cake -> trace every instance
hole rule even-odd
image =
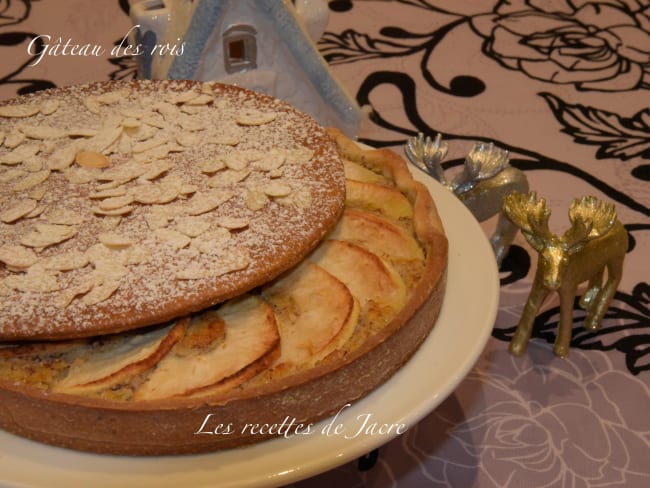
[[[59,309],[77,308],[53,322],[41,320],[31,327],[33,315],[14,310],[21,294],[60,294],[70,280],[61,276],[82,269],[92,274],[103,262],[89,260],[80,268],[55,270],[59,288],[53,291],[24,291],[15,286],[16,278],[30,274],[9,251],[2,255],[3,305],[0,326],[0,428],[49,444],[93,452],[138,455],[193,453],[241,446],[281,434],[276,428],[256,433],[254,425],[278,426],[292,418],[292,427],[306,429],[386,382],[416,351],[434,325],[444,297],[448,244],[434,203],[424,186],[413,180],[403,160],[391,151],[363,149],[336,129],[322,130],[308,118],[278,101],[233,87],[185,82],[158,82],[133,85],[97,85],[73,88],[8,105],[0,114],[17,120],[52,101],[75,97],[89,111],[107,109],[120,111],[122,134],[132,139],[146,115],[128,111],[122,101],[127,89],[131,104],[158,114],[191,115],[187,123],[199,137],[162,143],[222,152],[204,157],[179,149],[137,163],[167,168],[143,183],[142,174],[128,180],[125,195],[105,196],[105,200],[132,195],[126,214],[134,221],[152,205],[175,205],[185,209],[200,192],[227,188],[234,196],[200,215],[208,229],[192,237],[194,216],[174,209],[139,226],[121,218],[110,231],[86,229],[86,237],[108,234],[110,238],[86,244],[87,248],[105,246],[119,267],[139,267],[158,252],[152,242],[181,256],[208,257],[199,267],[177,266],[167,255],[156,273],[170,278],[161,291],[138,298],[137,306],[120,296],[132,294],[148,277],[149,267],[138,280],[124,277],[105,301],[82,300],[92,292],[68,294]],[[195,185],[167,204],[141,202],[135,197],[151,185],[159,185],[187,166],[198,168],[198,177],[178,185]],[[93,174],[132,164],[134,146],[113,141],[101,151],[75,147],[74,158],[64,170],[50,168],[50,174],[83,166],[84,153],[102,154],[111,163]],[[248,137],[229,138],[211,133],[205,121],[214,111],[235,121],[235,129],[255,128]],[[15,209],[26,196],[15,197],[3,189],[5,229],[24,219],[41,218]],[[210,181],[243,168],[249,173],[229,185],[201,186],[200,178]],[[109,190],[95,176],[78,198],[86,206],[89,194]],[[218,251],[201,254],[200,242],[228,233]],[[272,233],[255,223],[256,216],[277,228],[283,246],[266,243]],[[178,241],[146,238],[158,229],[174,230],[186,238]],[[73,237],[41,248],[29,249],[45,260]],[[2,177],[26,162],[8,164],[0,179],[15,183],[29,176]],[[285,117],[293,122],[260,134],[258,130]],[[3,239],[1,248],[30,247],[19,241],[14,243]],[[214,269],[214,256],[233,265]],[[189,282],[202,282],[196,301]],[[127,302],[132,319],[116,308]],[[84,141],[97,135],[81,134],[71,139]],[[0,161],[6,161],[14,151],[3,150]],[[58,150],[53,144],[44,150],[49,157]],[[224,206],[240,201],[236,211]],[[249,145],[267,144],[254,152]],[[194,106],[183,100],[199,98]],[[177,277],[189,268],[193,274]],[[257,253],[259,241],[266,250]],[[234,95],[236,102],[223,102]]]

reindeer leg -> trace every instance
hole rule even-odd
[[[600,291],[602,286],[604,269],[592,276],[589,280],[588,284],[587,289],[581,298],[579,303],[580,307],[588,311],[593,304],[596,297]]]
[[[502,212],[499,216],[496,230],[491,238],[491,244],[494,251],[498,266],[500,267],[503,260],[507,254],[517,232],[518,227],[511,222]]]
[[[570,343],[572,335],[573,315],[573,304],[578,285],[561,288],[559,293],[560,297],[560,320],[554,346],[554,352],[556,356],[564,358],[569,355]]]
[[[517,355],[522,355],[525,351],[532,332],[532,328],[537,311],[540,307],[550,291],[542,283],[543,277],[538,269],[532,288],[525,306],[519,323],[510,343],[509,349],[512,354]]]
[[[600,329],[602,320],[614,296],[621,279],[622,275],[623,257],[615,259],[617,261],[608,263],[608,276],[605,285],[601,288],[590,307],[585,323],[585,328],[589,330],[596,331]]]

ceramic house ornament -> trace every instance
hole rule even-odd
[[[131,0],[131,19],[138,27],[138,42],[144,46],[142,55],[138,55],[139,73],[142,78],[159,79],[189,79],[205,81],[218,81],[259,91],[279,98],[310,114],[322,125],[339,127],[348,137],[356,137],[361,119],[361,111],[354,100],[333,76],[314,44],[322,34],[327,23],[328,11],[324,1],[314,0]],[[156,46],[176,47],[175,52],[155,50]]]

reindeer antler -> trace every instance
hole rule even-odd
[[[595,196],[587,196],[581,198],[575,199],[572,203],[569,210],[569,219],[572,225],[565,233],[562,239],[567,247],[602,236],[610,231],[616,220],[616,213],[615,206],[610,203],[600,202]]]
[[[550,241],[554,236],[549,230],[548,223],[551,212],[546,206],[545,198],[538,199],[536,192],[531,192],[527,194],[513,192],[504,197],[503,203],[503,212],[515,225],[521,228],[522,232],[529,242],[535,249],[539,249],[543,243]]]
[[[492,141],[488,144],[481,142],[476,142],[473,147],[466,157],[465,162],[465,169],[472,179],[477,180],[482,180],[491,178],[507,167],[509,163],[509,151],[499,148]]]

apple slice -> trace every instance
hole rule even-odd
[[[344,283],[360,302],[362,319],[367,320],[376,325],[382,325],[390,321],[406,302],[407,293],[405,284],[402,279],[392,266],[373,253],[354,243],[338,240],[326,240],[310,255],[309,260],[320,266]]]
[[[371,213],[353,209],[346,209],[333,231],[327,237],[331,239],[342,240],[355,243],[380,256],[387,256],[391,259],[409,261],[420,261],[424,259],[424,253],[417,241],[402,228],[385,219]]]
[[[274,377],[295,367],[313,365],[344,345],[354,332],[359,319],[359,306],[358,302],[343,283],[318,265],[305,261],[298,267],[264,289],[263,296],[272,306],[278,319],[282,347],[281,355],[273,366]]]
[[[361,182],[353,180],[346,180],[346,206],[348,207],[376,211],[389,218],[397,220],[400,219],[411,219],[413,215],[413,208],[406,196],[396,189],[378,184],[366,182]]]
[[[52,386],[52,391],[75,394],[89,393],[107,388],[144,371],[152,367],[171,350],[174,345],[183,335],[188,322],[190,318],[184,318],[172,324],[137,334],[127,333],[104,337],[96,341],[77,346],[67,351],[69,357],[75,357],[66,375]]]
[[[388,184],[389,180],[382,175],[364,167],[361,165],[349,160],[345,159],[343,161],[345,178],[351,180],[362,182],[373,183],[384,185]]]
[[[175,347],[157,366],[151,373],[148,378],[134,393],[135,400],[159,399],[194,394],[220,391],[237,386],[267,367],[279,354],[280,339],[275,315],[269,305],[256,296],[246,296],[228,301],[217,310],[218,314],[225,326],[225,336],[215,347],[209,348],[202,347],[193,354],[188,354],[187,347],[183,347],[179,354]]]

